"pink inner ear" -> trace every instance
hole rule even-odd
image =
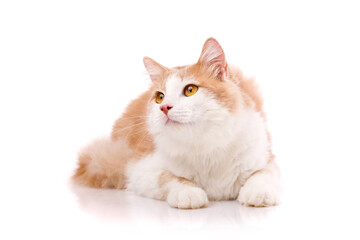
[[[220,45],[214,38],[210,38],[205,42],[199,61],[202,65],[208,67],[214,74],[214,75],[218,76],[223,80],[228,73],[228,69],[226,61],[224,52]]]
[[[143,61],[144,63],[144,65],[150,77],[153,82],[156,82],[161,80],[161,77],[167,69],[167,68],[158,63],[152,59],[148,57],[144,57]]]

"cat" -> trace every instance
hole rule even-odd
[[[273,206],[279,204],[280,186],[280,174],[272,153],[270,135],[266,126],[261,95],[253,78],[245,78],[239,69],[227,64],[223,49],[215,38],[209,38],[204,45],[199,59],[196,64],[172,68],[168,68],[147,57],[142,60],[152,82],[151,88],[129,104],[124,113],[115,123],[110,137],[96,140],[80,152],[78,161],[79,165],[73,177],[75,182],[89,187],[127,189],[139,195],[165,201],[172,207],[183,209],[194,209],[207,207],[210,201],[237,199],[242,205],[257,207]]]

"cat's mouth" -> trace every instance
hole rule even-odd
[[[172,119],[168,117],[165,123],[165,126],[182,126],[191,125],[194,123],[192,122],[185,121],[180,121]]]
[[[165,125],[179,125],[184,124],[180,122],[169,118],[168,117],[165,123]]]

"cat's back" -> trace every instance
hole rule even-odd
[[[229,78],[238,85],[242,94],[243,99],[246,106],[247,107],[260,113],[262,117],[266,118],[265,117],[265,114],[263,110],[263,100],[262,95],[259,89],[259,87],[254,78],[250,77],[245,77],[241,71],[236,67],[231,66],[229,73],[230,72]]]

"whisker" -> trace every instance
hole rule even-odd
[[[127,136],[122,137],[127,140],[130,135],[136,135],[144,130],[140,129],[137,129],[133,131],[129,131],[126,135]]]
[[[119,119],[145,119],[149,117],[147,116],[133,116],[129,117],[122,117]]]
[[[144,142],[148,135],[149,137],[149,134],[148,133],[147,130],[141,140],[137,143],[136,148],[136,152],[139,148],[139,146],[140,148],[143,142]]]
[[[121,132],[125,130],[139,125],[146,124],[146,121],[139,123],[128,126],[124,128],[121,128],[121,130],[116,132]]]

